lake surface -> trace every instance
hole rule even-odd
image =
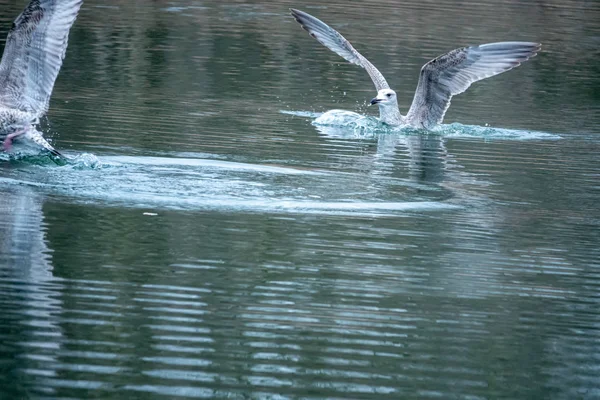
[[[42,157],[0,160],[0,399],[73,399],[92,398],[151,399],[198,398],[259,399],[598,399],[600,388],[600,5],[592,1],[392,1],[308,2],[202,1],[104,2],[88,0],[81,9],[42,130],[73,161],[61,167]],[[378,110],[365,105],[376,93],[365,71],[342,60],[308,36],[288,14],[288,7],[304,9],[334,26],[383,72],[407,112],[421,65],[431,58],[462,45],[507,40],[541,41],[545,46],[539,56],[508,73],[478,83],[453,100],[441,131],[431,134],[374,131],[370,128],[313,126],[317,114],[336,107],[375,116]],[[26,2],[0,0],[0,36],[2,40]]]

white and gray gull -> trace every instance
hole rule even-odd
[[[474,82],[502,73],[518,66],[523,62],[536,55],[542,44],[531,42],[500,42],[460,48],[431,60],[422,67],[417,87],[412,104],[406,116],[402,115],[399,110],[396,93],[391,89],[384,77],[376,67],[363,56],[338,32],[314,16],[302,11],[291,9],[291,14],[313,38],[348,61],[367,70],[379,94],[370,102],[379,106],[381,122],[395,126],[410,126],[415,128],[430,129],[441,123],[450,103],[452,96],[462,93]]]
[[[41,150],[46,150],[57,156],[61,156],[42,136],[35,127],[39,120],[47,111],[52,90],[63,61],[67,47],[69,31],[77,15],[83,0],[31,0],[25,9],[15,20],[8,34],[0,64],[0,139],[3,143],[3,150],[9,151],[15,138]]]

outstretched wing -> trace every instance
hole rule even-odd
[[[372,64],[363,56],[338,32],[320,20],[305,12],[293,9],[290,9],[292,15],[310,35],[326,47],[333,51],[348,61],[364,68],[369,74],[375,86],[377,91],[390,88],[386,80],[373,64]]]
[[[31,0],[23,12],[18,16],[9,32],[0,64],[0,104],[4,106],[35,114],[39,117],[47,111],[52,90],[66,51],[69,31],[78,13],[83,0]]]
[[[445,113],[449,107],[452,96],[462,93],[474,82],[502,73],[518,66],[523,62],[536,55],[542,46],[538,43],[526,42],[499,42],[457,49],[434,59],[424,65],[421,70],[418,84],[412,104],[407,116],[407,121],[412,125],[429,129],[442,122]]]

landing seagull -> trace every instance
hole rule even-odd
[[[450,103],[452,96],[462,93],[474,82],[502,73],[518,66],[523,62],[536,55],[542,44],[531,42],[499,42],[460,48],[431,60],[422,67],[417,87],[412,104],[406,116],[402,115],[399,110],[396,93],[391,89],[386,80],[376,67],[363,56],[338,32],[310,14],[291,8],[291,14],[309,34],[322,44],[348,61],[364,68],[370,76],[378,92],[377,97],[371,100],[371,104],[378,104],[380,112],[380,121],[393,126],[410,126],[415,128],[430,129],[441,123]]]
[[[5,151],[10,151],[13,139],[17,138],[60,157],[60,153],[53,148],[34,127],[47,111],[52,90],[66,52],[69,31],[75,20],[83,0],[31,0],[25,9],[17,18],[8,34],[0,64],[0,140]]]

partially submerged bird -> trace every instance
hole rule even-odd
[[[5,151],[11,150],[13,140],[17,139],[40,150],[45,150],[56,156],[61,156],[42,136],[35,126],[39,120],[47,111],[52,90],[66,52],[69,31],[77,15],[83,0],[31,0],[25,9],[17,18],[8,34],[0,64],[0,140]]]
[[[381,122],[394,126],[410,126],[416,128],[431,129],[441,123],[450,103],[452,96],[462,93],[474,82],[502,73],[518,66],[523,62],[536,55],[542,44],[530,42],[500,42],[460,48],[431,60],[422,67],[416,91],[410,108],[407,115],[401,115],[398,105],[396,92],[391,89],[386,80],[376,67],[363,56],[338,32],[314,16],[302,11],[291,9],[291,14],[313,38],[348,61],[367,70],[379,94],[370,102],[379,106]]]

